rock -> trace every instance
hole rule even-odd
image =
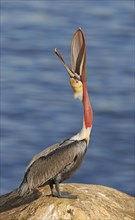
[[[16,189],[12,193],[1,196],[0,201],[0,219],[5,220],[50,220],[57,219],[61,220],[65,219],[80,220],[116,220],[133,220],[135,216],[135,199],[128,195],[119,191],[108,187],[97,185],[75,184],[61,184],[61,191],[65,191],[77,196],[77,199],[57,198],[50,196],[50,190],[48,186],[39,188],[39,190],[30,195],[23,197],[18,197]]]

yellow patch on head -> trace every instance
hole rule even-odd
[[[83,98],[82,99],[83,95],[83,86],[82,82],[76,79],[72,78],[70,78],[70,84],[72,88],[74,94],[74,98],[76,98],[80,100],[81,102]]]
[[[79,93],[83,91],[83,87],[82,82],[76,79],[72,78],[70,78],[70,84],[73,90],[74,94]]]

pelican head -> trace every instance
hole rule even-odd
[[[74,95],[75,98],[79,98],[82,102],[83,98],[83,83],[86,82],[86,47],[85,38],[83,32],[81,28],[79,28],[74,34],[72,41],[71,48],[71,68],[68,67],[65,62],[58,50],[56,48],[55,51],[56,55],[59,57],[67,71],[70,77],[70,84],[72,88]]]

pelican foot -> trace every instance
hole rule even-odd
[[[52,183],[50,183],[50,186],[52,194],[53,197],[62,198],[76,199],[78,197],[75,195],[73,195],[67,192],[60,192],[59,187],[59,182],[56,181],[55,184],[55,190]]]
[[[66,192],[63,192],[60,196],[59,198],[64,198],[73,199],[77,199],[77,196],[75,195],[70,194]]]
[[[55,196],[59,198],[64,198],[73,199],[77,199],[77,196],[75,195],[73,195],[67,192],[61,192],[60,194],[56,194]],[[53,196],[54,196],[55,195],[53,195]]]

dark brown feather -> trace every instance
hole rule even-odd
[[[34,157],[30,162],[26,170],[23,182],[20,186],[19,190],[21,195],[22,195],[26,192],[48,183],[48,181],[53,180],[55,181],[55,179],[59,178],[59,182],[61,182],[65,179],[66,179],[79,167],[81,163],[87,148],[85,140],[80,141],[66,140],[66,141],[53,145],[47,148],[35,156]]]

